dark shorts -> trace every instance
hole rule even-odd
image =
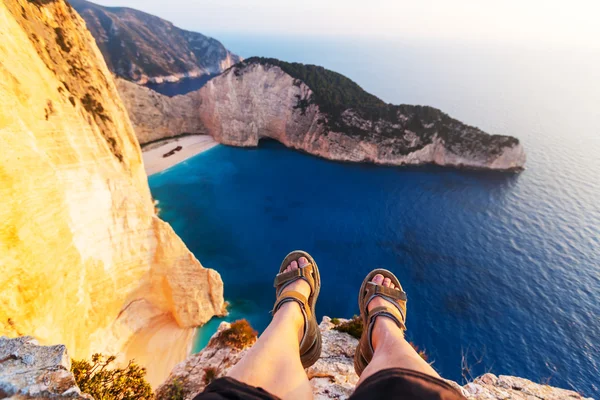
[[[411,370],[396,368],[381,371],[371,376],[355,389],[349,400],[375,399],[392,399],[459,400],[465,399],[458,391],[445,381]],[[218,378],[210,384],[203,392],[196,396],[194,400],[239,400],[243,399],[272,400],[279,398],[260,388],[250,386],[231,378]]]

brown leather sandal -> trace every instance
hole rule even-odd
[[[273,316],[285,302],[295,301],[299,304],[304,316],[304,334],[300,344],[300,356],[303,367],[307,368],[313,365],[320,357],[322,344],[321,335],[315,313],[315,306],[320,290],[321,284],[319,270],[315,261],[309,254],[303,251],[293,251],[285,257],[280,267],[279,272],[275,279],[274,284],[276,291],[277,298],[272,312]],[[285,287],[299,279],[303,279],[310,285],[311,293],[308,299],[300,293],[295,291],[289,291],[282,293]],[[283,272],[292,261],[297,261],[300,257],[304,257],[308,260],[309,264],[301,268],[283,273]]]
[[[403,290],[397,277],[391,272],[384,269],[375,269],[368,274],[361,286],[358,299],[360,312],[363,324],[363,332],[358,346],[355,352],[354,361],[354,366],[356,373],[360,376],[363,371],[372,359],[374,351],[372,344],[371,337],[376,318],[379,317],[386,317],[392,319],[401,330],[405,331],[406,311],[407,296]],[[389,278],[398,290],[376,284],[372,282],[373,277],[378,274],[382,274],[385,278]],[[376,297],[380,297],[390,302],[392,305],[375,307],[369,312],[367,306]]]

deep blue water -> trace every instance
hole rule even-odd
[[[324,282],[317,310],[319,315],[349,317],[358,312],[356,293],[364,275],[373,267],[386,267],[396,272],[408,294],[408,337],[429,353],[435,368],[448,378],[461,380],[461,353],[469,353],[476,375],[489,370],[495,373],[516,375],[579,391],[589,396],[600,397],[600,171],[600,72],[588,64],[597,54],[547,52],[518,49],[394,45],[383,54],[380,44],[360,45],[336,41],[317,43],[253,40],[246,38],[238,42],[260,55],[284,57],[298,46],[304,46],[293,60],[318,63],[347,74],[368,90],[388,101],[433,105],[470,124],[493,133],[509,133],[522,139],[528,154],[527,170],[518,175],[450,170],[439,168],[395,168],[336,163],[288,150],[271,141],[254,150],[219,146],[149,179],[153,194],[160,202],[161,213],[205,266],[219,270],[225,283],[225,298],[232,303],[230,320],[245,317],[260,331],[267,325],[274,296],[271,282],[283,256],[295,248],[307,249],[318,261]],[[200,330],[196,346],[200,349],[219,323],[215,320]],[[244,56],[242,52],[225,39],[225,44]]]

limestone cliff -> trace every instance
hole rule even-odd
[[[0,5],[0,188],[0,334],[11,336],[32,335],[43,344],[65,344],[74,358],[88,357],[94,352],[118,354],[124,359],[135,358],[149,369],[149,378],[154,383],[160,382],[170,368],[186,356],[194,328],[223,310],[222,282],[217,272],[203,268],[169,226],[155,215],[138,144],[126,112],[101,54],[83,21],[64,0],[4,0]]]
[[[346,399],[353,391],[358,380],[353,367],[353,357],[358,341],[350,335],[333,330],[334,326],[328,317],[324,317],[323,321],[320,325],[323,340],[322,357],[306,371],[312,387],[315,398],[319,400],[332,399]],[[187,400],[191,399],[205,388],[210,376],[218,377],[226,375],[227,371],[241,359],[248,349],[237,349],[221,344],[222,341],[212,340],[202,352],[193,355],[175,367],[166,382],[157,389],[156,394],[157,399],[169,399],[174,383],[183,393],[183,397]],[[447,381],[470,400],[561,400],[568,399],[575,400],[585,400],[583,396],[575,392],[532,382],[526,379],[509,376],[496,376],[492,374],[486,374],[463,386],[451,381]],[[230,326],[226,323],[222,323],[213,339]]]
[[[208,131],[218,142],[238,146],[256,146],[262,137],[274,138],[289,147],[333,160],[396,165],[423,164],[430,163],[445,166],[506,170],[519,170],[525,165],[525,153],[518,140],[510,136],[489,135],[478,129],[464,124],[431,107],[402,105],[398,106],[389,105],[362,90],[358,85],[341,75],[317,66],[287,63],[270,59],[250,59],[233,67],[200,89],[200,118]]]
[[[166,137],[185,133],[174,125],[186,126],[211,135],[219,142],[235,146],[257,146],[260,138],[272,138],[289,147],[332,160],[397,165],[435,164],[445,166],[503,170],[521,170],[525,163],[525,151],[515,137],[488,134],[477,128],[466,125],[431,107],[387,104],[364,91],[355,83],[341,75],[317,66],[285,63],[277,60],[253,58],[236,65],[210,81],[198,91],[171,98],[151,93],[139,87],[119,85],[131,115],[136,122],[136,133],[142,142],[159,131]],[[179,113],[178,123],[173,121],[173,108]]]
[[[197,96],[180,96],[168,97],[160,94],[150,89],[117,77],[115,81],[124,104],[129,112],[130,118],[139,142],[145,144],[150,142],[183,134],[207,134],[206,130],[198,117],[198,109]]]
[[[153,82],[160,83],[166,81],[174,82],[184,78],[192,78],[218,74],[241,60],[239,57],[226,49],[219,41],[196,32],[187,31],[176,27],[171,23],[155,16],[131,8],[119,7],[104,7],[85,0],[68,0],[85,20],[101,51],[110,69],[119,76],[140,83]]]
[[[64,345],[44,346],[39,346],[36,340],[30,337],[22,337],[11,339],[0,337],[0,362],[2,366],[0,370],[0,398],[22,399],[41,398],[60,398],[93,400],[91,396],[81,393],[73,375],[70,371],[71,365],[71,360]]]

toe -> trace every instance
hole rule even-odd
[[[392,289],[396,288],[395,287],[394,283],[390,283],[389,287]]]
[[[309,264],[309,263],[306,257],[300,257],[298,261],[298,264],[300,268],[301,268]]]
[[[381,285],[383,283],[384,279],[383,275],[379,274],[378,274],[373,277],[372,282],[378,285]]]
[[[389,278],[385,278],[383,281],[383,286],[388,287],[389,287],[391,283],[391,279]]]
[[[298,265],[297,261],[292,261],[290,264],[289,269],[292,270],[298,269]]]

